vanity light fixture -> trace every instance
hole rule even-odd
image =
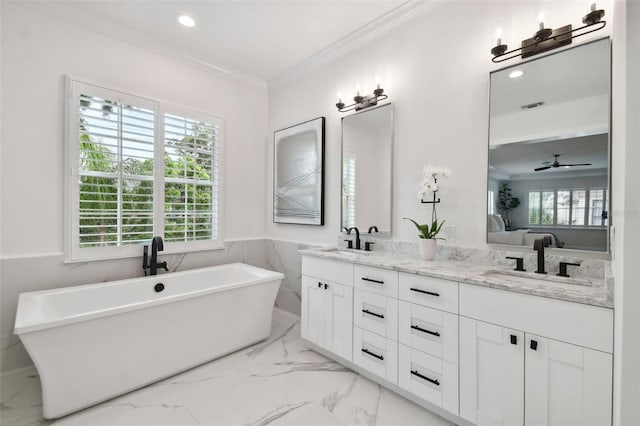
[[[545,28],[544,23],[544,14],[538,15],[539,28],[532,38],[522,40],[521,47],[507,52],[508,46],[502,43],[501,32],[497,39],[497,44],[491,50],[491,54],[493,55],[492,62],[496,63],[501,62],[518,57],[526,58],[535,55],[572,43],[572,39],[581,36],[600,30],[606,26],[606,21],[602,20],[605,14],[604,10],[596,9],[596,4],[592,3],[589,13],[583,17],[582,22],[586,25],[573,29],[571,25],[567,25],[556,29]]]
[[[377,105],[378,101],[386,100],[388,97],[378,83],[376,88],[371,95],[362,96],[360,93],[359,86],[357,86],[356,95],[353,99],[353,103],[347,106],[342,100],[342,96],[340,92],[338,92],[338,102],[335,104],[339,112],[345,112],[354,110],[357,111]]]
[[[182,25],[186,27],[191,28],[195,26],[195,20],[191,17],[187,15],[179,15],[177,18],[178,22]]]

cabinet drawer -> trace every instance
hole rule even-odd
[[[329,260],[307,256],[302,256],[302,274],[324,280],[326,280],[345,285],[353,286],[353,264],[349,263]]]
[[[355,289],[354,318],[353,316],[354,325],[361,328],[375,333],[395,341],[398,341],[398,299],[389,297],[357,288]]]
[[[398,383],[397,379],[398,367],[397,359],[398,353],[398,343],[391,340],[362,329],[358,327],[354,327],[353,344],[353,362],[357,365],[382,378],[394,384]]]
[[[399,273],[399,299],[453,313],[458,313],[458,282],[404,273]]]
[[[445,361],[404,345],[400,343],[399,348],[398,376],[399,386],[415,395],[457,415],[458,411],[458,368],[456,364]]]
[[[558,340],[610,353],[613,351],[613,310],[606,308],[495,289],[468,284],[460,284],[460,315]]]
[[[404,301],[399,301],[399,342],[433,356],[455,364],[458,364],[458,316],[450,313],[431,308],[418,305]]]
[[[379,294],[397,298],[398,284],[398,273],[395,271],[378,268],[359,265],[355,265],[354,270],[354,282],[356,287]]]

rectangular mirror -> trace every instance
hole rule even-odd
[[[546,237],[552,248],[608,252],[610,189],[610,40],[605,38],[537,59],[498,70],[491,74],[488,191],[487,242],[532,247],[535,239]]]
[[[391,205],[393,133],[393,104],[386,104],[342,118],[342,211],[341,228],[357,227],[365,232],[372,226],[376,226],[382,235],[391,235]]]

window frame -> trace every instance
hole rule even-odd
[[[108,88],[102,84],[72,77],[65,76],[65,113],[67,117],[64,127],[65,170],[64,175],[64,253],[65,263],[136,257],[141,256],[143,243],[118,246],[81,248],[79,244],[79,209],[78,205],[80,185],[78,183],[80,174],[79,169],[79,91],[85,87],[91,89],[91,95],[111,99],[129,102],[134,105],[154,110],[154,148],[153,235],[159,235],[164,238],[164,189],[165,184],[164,171],[164,115],[170,114],[211,123],[219,127],[218,154],[218,176],[217,189],[218,193],[217,230],[217,239],[207,240],[172,242],[165,242],[163,254],[182,253],[188,251],[216,250],[224,248],[224,162],[225,121],[223,116],[203,112],[187,107],[114,88]]]
[[[594,229],[599,230],[608,228],[608,224],[598,225],[591,224],[590,215],[591,211],[590,206],[591,196],[591,192],[597,190],[603,190],[604,203],[603,210],[608,211],[608,205],[607,201],[610,195],[608,189],[600,186],[592,187],[581,187],[550,189],[532,189],[527,192],[527,215],[528,227],[543,228],[554,227],[568,229]],[[542,194],[545,192],[554,192],[553,209],[554,219],[552,224],[542,224]],[[558,224],[558,192],[569,192],[570,205],[569,206],[569,224]],[[570,224],[574,218],[574,212],[573,193],[577,191],[584,191],[585,195],[584,199],[585,203],[583,210],[584,216],[583,215],[584,224],[580,225]],[[529,222],[531,216],[529,212],[531,208],[529,202],[531,193],[538,193],[540,201],[537,207],[540,223],[534,224]]]

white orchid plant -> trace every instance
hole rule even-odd
[[[438,223],[436,208],[436,204],[440,202],[439,198],[436,201],[436,194],[439,190],[438,179],[451,176],[452,172],[448,167],[442,166],[435,166],[428,164],[423,169],[423,177],[418,187],[417,197],[421,202],[432,204],[432,221],[431,225],[427,224],[418,224],[415,220],[408,218],[402,218],[412,222],[420,232],[419,237],[425,239],[439,239],[436,237],[445,221]],[[433,201],[424,201],[424,196],[433,193]]]
[[[418,187],[417,198],[422,201],[425,195],[432,193],[434,194],[438,192],[439,188],[438,183],[438,179],[442,179],[444,177],[448,177],[453,173],[448,167],[442,166],[435,166],[428,164],[423,169],[423,177]]]

